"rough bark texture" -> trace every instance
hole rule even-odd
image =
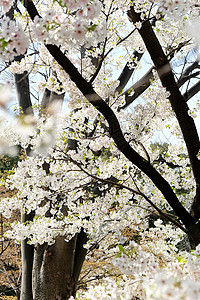
[[[73,293],[74,283],[72,278],[74,265],[74,257],[75,253],[76,241],[77,237],[75,237],[69,242],[65,242],[64,237],[57,237],[55,244],[50,246],[46,245],[36,245],[34,253],[33,276],[33,300],[65,300],[69,298]]]
[[[73,294],[72,294],[75,298],[76,293],[79,276],[82,268],[87,252],[86,248],[83,247],[86,243],[88,240],[86,233],[82,229],[80,233],[78,233],[77,237],[75,253],[74,260],[73,277],[74,286],[73,287]]]
[[[33,261],[34,249],[33,245],[29,245],[27,242],[27,240],[23,240],[21,243],[21,247],[22,265],[22,278],[21,287],[20,300],[31,300],[33,299],[32,292],[32,271]],[[34,213],[29,213],[31,214],[22,214],[22,220],[23,224],[25,222],[33,219]]]

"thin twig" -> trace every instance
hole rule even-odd
[[[67,162],[69,161],[71,162],[80,168],[80,170],[84,172],[84,173],[98,181],[116,186],[122,189],[126,189],[130,191],[134,194],[140,195],[141,196],[162,216],[171,222],[179,228],[186,233],[187,233],[187,230],[178,222],[173,219],[167,215],[160,209],[144,194],[140,191],[139,187],[135,183],[137,190],[135,190],[118,182],[114,182],[111,180],[107,179],[103,179],[97,176],[90,173],[81,166],[81,164],[76,161],[71,157],[67,154],[64,154],[68,157],[61,159],[55,159],[58,160],[62,160]]]

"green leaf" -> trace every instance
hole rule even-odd
[[[179,263],[181,263],[186,264],[187,262],[187,260],[182,256],[178,256],[180,257],[177,257]]]
[[[116,254],[116,258],[117,258],[121,257],[121,252],[120,252]]]
[[[4,40],[6,39],[3,38],[0,39],[2,49],[5,50],[6,46],[10,43]]]
[[[122,245],[118,245],[120,252],[125,253],[124,247]]]
[[[96,24],[94,24],[89,27],[86,28],[90,31],[94,31],[98,25]]]

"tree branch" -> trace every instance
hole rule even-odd
[[[170,92],[169,100],[178,120],[188,151],[189,156],[198,191],[199,193],[200,185],[200,162],[197,157],[200,147],[200,143],[196,127],[194,121],[188,114],[189,108],[184,98],[181,94],[178,88],[173,75],[169,61],[166,56],[155,34],[149,21],[148,20],[142,21],[139,13],[136,13],[133,6],[131,6],[128,12],[129,17],[133,23],[138,22],[142,22],[142,27],[138,30],[144,42],[153,62],[155,66],[161,81],[166,90]]]
[[[82,167],[80,163],[77,162],[68,155],[67,155],[66,159],[62,159],[63,160],[68,161],[68,160],[77,166],[83,172],[90,177],[96,180],[106,184],[111,184],[112,186],[116,186],[122,189],[126,189],[130,191],[134,194],[141,195],[157,212],[163,217],[175,225],[183,231],[187,233],[187,230],[178,222],[173,219],[168,215],[166,214],[153,203],[145,194],[141,192],[137,185],[136,186],[137,190],[135,190],[119,182],[120,181],[114,182],[113,180],[107,179],[103,179],[97,176],[90,173]],[[60,160],[60,159],[56,159],[56,160]]]
[[[121,109],[119,110],[124,109],[128,106],[135,100],[150,86],[151,82],[153,79],[153,71],[154,67],[151,67],[142,78],[141,78],[134,84],[125,92],[125,101],[126,103],[121,107],[119,108]],[[129,95],[133,89],[134,92],[133,95]]]
[[[200,91],[200,81],[199,81],[194,85],[190,88],[190,89],[185,92],[183,96],[187,102],[189,99],[190,99]]]
[[[25,71],[21,74],[14,73],[15,86],[17,94],[18,102],[20,108],[24,114],[29,114],[33,115],[33,111],[32,104],[30,96],[29,74],[29,73],[26,71]],[[22,55],[20,55],[15,57],[15,61],[20,62],[25,57]]]
[[[126,63],[126,64],[121,73],[119,77],[118,76],[119,84],[117,88],[116,87],[116,92],[121,93],[122,91],[125,87],[133,73],[134,72],[137,65],[137,62],[135,61],[140,61],[144,53],[139,52],[135,50],[133,54],[132,61],[133,59],[133,66],[131,67],[129,67],[129,63]]]
[[[153,69],[155,69],[155,67],[151,67],[142,78],[141,78],[135,83],[127,90],[124,92],[125,96],[125,102],[126,102],[123,107],[120,107],[119,110],[124,109],[128,106],[135,100],[151,85],[151,81],[154,79],[153,74]],[[181,87],[189,78],[188,79],[188,75],[195,67],[196,69],[196,61],[195,63],[188,67],[185,71],[181,76],[178,82],[178,87]],[[187,43],[180,43],[177,47],[177,48],[170,51],[168,55],[169,59],[169,61],[174,57],[175,53],[181,49]],[[133,89],[134,93],[130,96],[130,94]]]
[[[193,70],[197,68],[199,69],[200,67],[198,60],[197,59],[194,63],[187,68],[186,69],[181,75],[177,83],[178,87],[181,87],[188,79],[189,75]]]
[[[84,79],[72,63],[56,45],[46,45],[46,47],[50,53],[54,58],[67,73],[70,77],[77,87],[92,105],[104,116],[108,123],[110,131],[110,135],[115,142],[118,148],[125,156],[129,160],[134,164],[148,176],[162,193],[177,215],[181,220],[186,227],[190,227],[194,222],[193,218],[182,205],[179,201],[177,197],[169,184],[150,163],[138,154],[129,144],[125,139],[120,127],[120,125],[113,111],[107,104],[94,90],[91,84]],[[35,17],[38,13],[32,1],[30,0],[26,0],[24,4],[26,8],[32,19]]]

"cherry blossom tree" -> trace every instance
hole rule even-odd
[[[183,296],[186,285],[196,290],[197,271],[200,237],[200,167],[199,158],[200,142],[195,118],[200,107],[197,96],[200,88],[199,73],[199,39],[196,29],[199,24],[199,0],[181,1],[168,0],[148,1],[53,0],[39,1],[24,0],[20,1],[1,1],[0,56],[4,63],[1,73],[12,72],[20,111],[14,121],[4,124],[10,112],[7,103],[11,97],[4,91],[9,82],[4,84],[0,98],[0,104],[4,113],[1,118],[2,132],[0,138],[2,152],[15,151],[18,144],[26,150],[26,157],[7,179],[5,186],[18,191],[14,197],[1,199],[0,210],[8,218],[14,209],[22,212],[22,222],[15,222],[6,236],[22,243],[22,271],[21,300],[44,299],[67,299],[75,297],[80,273],[86,255],[100,243],[105,252],[115,253],[111,245],[128,243],[127,250],[122,246],[114,263],[125,275],[126,284],[121,289],[112,282],[108,282],[106,290],[91,288],[84,297],[95,299],[103,292],[109,300],[115,294],[116,299],[123,293],[124,300],[134,296],[149,299],[160,299],[159,280],[159,247],[156,243],[156,236],[160,235],[163,245],[163,261],[167,262],[178,249],[178,241],[184,238],[183,233],[188,236],[191,249],[196,249],[192,255],[184,253],[181,261],[188,260],[184,267],[175,264],[175,258],[169,272],[180,277],[176,292]],[[163,130],[169,130],[175,141],[167,146],[165,150],[152,146],[154,133]],[[127,228],[137,230],[140,236],[140,243],[127,242],[122,233]],[[154,256],[150,256],[144,249],[148,235],[154,242]],[[149,229],[149,216],[153,214],[171,224],[156,221],[153,229]],[[136,294],[132,294],[126,274],[135,276]],[[162,284],[173,289],[175,282],[170,279]],[[142,288],[137,284],[145,275],[148,280]],[[138,73],[141,78],[130,83]],[[191,277],[192,281],[184,281],[186,276]],[[151,277],[155,273],[154,285]],[[68,99],[66,106],[64,98]]]

